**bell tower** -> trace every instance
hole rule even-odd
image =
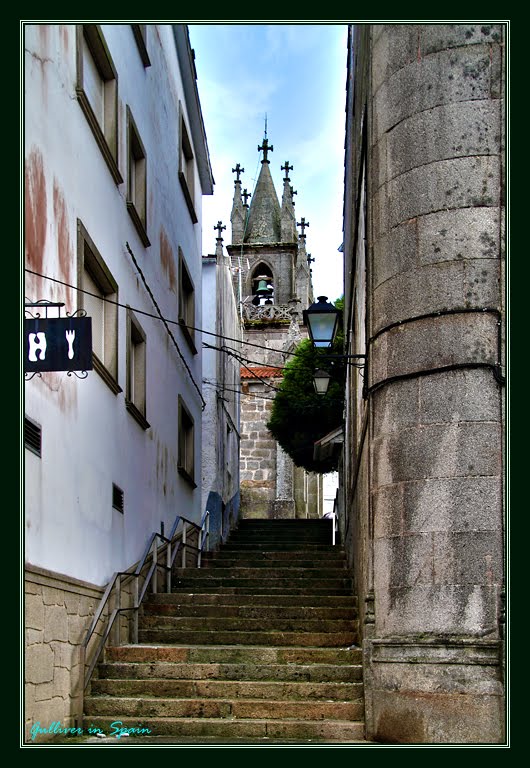
[[[289,172],[294,169],[287,159],[279,168],[284,172],[281,206],[274,184],[270,168],[274,146],[270,144],[266,134],[257,151],[262,153],[260,172],[252,194],[243,187],[241,176],[244,172],[239,163],[231,170],[236,174],[231,218],[232,238],[227,250],[233,264],[234,284],[244,328],[243,359],[241,369],[241,517],[283,518],[288,517],[320,517],[322,505],[322,477],[296,467],[274,439],[266,427],[275,393],[281,382],[283,368],[298,344],[308,335],[303,322],[302,311],[313,302],[310,262],[306,249],[306,230],[310,224],[304,219],[296,221],[294,197],[297,193],[292,187]]]

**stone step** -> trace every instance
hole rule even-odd
[[[244,541],[240,542],[235,539],[231,539],[228,543],[229,549],[233,551],[253,550],[266,552],[287,551],[308,555],[308,553],[317,552],[328,553],[332,548],[329,544],[321,543],[305,543],[301,547],[299,542],[288,542],[283,539],[273,540],[265,542],[261,540]]]
[[[110,646],[105,651],[105,662],[123,662],[136,663],[149,662],[184,663],[231,664],[284,665],[295,670],[298,665],[306,666],[312,664],[316,665],[321,664],[337,666],[356,666],[361,664],[362,654],[360,647],[339,648],[247,646],[242,644],[232,645],[205,646],[171,645],[173,646],[130,644],[132,645]]]
[[[98,667],[99,679],[146,679],[239,681],[293,682],[356,683],[362,681],[362,668],[360,664],[353,665],[341,664],[302,664],[268,663],[264,664],[250,663],[197,663],[159,662],[155,664],[150,661],[144,662],[103,662]]]
[[[172,589],[190,588],[199,590],[220,587],[224,588],[241,587],[256,589],[261,593],[272,593],[280,588],[283,594],[302,592],[311,592],[316,589],[317,594],[332,594],[337,590],[352,591],[352,577],[343,577],[316,579],[304,578],[303,576],[290,578],[266,574],[268,578],[260,577],[237,577],[229,574],[207,573],[202,569],[197,574],[190,573],[185,576],[175,575],[172,581]]]
[[[305,582],[299,586],[292,586],[288,589],[284,584],[273,587],[263,583],[263,580],[253,580],[252,584],[245,583],[244,579],[237,586],[224,581],[218,585],[211,582],[199,582],[190,580],[180,580],[178,584],[172,587],[172,593],[177,595],[203,592],[227,597],[231,595],[261,596],[269,599],[275,596],[290,596],[292,600],[298,596],[307,605],[307,601],[320,596],[325,596],[330,599],[334,597],[347,596],[351,598],[352,590],[351,586],[337,587],[332,588],[328,586],[311,587]]]
[[[96,696],[85,696],[85,714],[103,716],[120,714],[120,718],[155,718],[159,717],[176,718],[199,718],[260,719],[277,717],[280,713],[282,718],[301,720],[359,720],[363,712],[363,702],[299,700],[295,701],[283,700],[279,703],[274,700],[259,699],[161,698],[142,696],[138,697]]]
[[[154,603],[171,605],[216,605],[221,604],[229,606],[284,606],[313,607],[324,606],[332,608],[342,607],[347,608],[352,606],[356,609],[358,600],[349,592],[344,595],[312,594],[302,594],[298,593],[291,595],[278,592],[271,594],[235,594],[223,593],[221,598],[219,592],[183,592],[149,594],[146,598],[145,606]]]
[[[250,599],[246,604],[227,605],[219,595],[217,603],[209,605],[183,604],[149,600],[143,603],[143,615],[195,617],[214,617],[257,619],[264,621],[270,618],[318,620],[341,619],[345,620],[356,618],[356,611],[353,606],[343,607],[284,605],[254,605]]]
[[[339,551],[330,552],[323,550],[316,550],[309,555],[306,550],[300,551],[269,551],[260,549],[253,551],[239,550],[231,548],[227,546],[216,552],[204,552],[202,556],[204,563],[209,565],[212,562],[222,562],[226,560],[247,559],[257,562],[283,561],[283,563],[288,565],[292,562],[300,561],[307,562],[313,565],[323,562],[328,562],[332,563],[336,561],[341,563],[346,562],[346,558],[343,552]]]
[[[363,700],[363,683],[329,682],[319,682],[239,681],[154,678],[143,679],[106,678],[94,680],[91,685],[91,695],[98,696],[135,697],[139,696],[188,699],[204,698],[223,699],[265,699],[281,701],[287,700],[332,700],[358,702]]]
[[[238,570],[242,569],[259,571],[263,574],[263,569],[280,570],[287,572],[291,572],[299,570],[316,571],[324,569],[329,572],[341,573],[348,570],[345,560],[339,559],[306,560],[294,559],[290,561],[286,559],[256,558],[242,554],[238,557],[229,558],[219,558],[211,560],[204,559],[200,570],[218,570],[229,569]]]
[[[200,580],[209,579],[262,579],[266,578],[268,583],[272,581],[295,581],[299,580],[317,582],[332,580],[349,579],[353,578],[351,572],[347,568],[317,567],[302,568],[293,566],[276,568],[269,567],[266,574],[263,568],[255,567],[236,567],[232,568],[220,565],[216,567],[210,566],[206,568],[173,568],[173,579],[190,578],[196,578]]]
[[[229,720],[213,718],[143,718],[124,721],[123,727],[148,729],[153,737],[165,735],[177,738],[187,737],[201,743],[205,739],[212,740],[249,739],[308,740],[326,743],[343,743],[349,741],[364,741],[364,724],[361,720],[357,721],[323,720],[316,721],[271,719],[253,719]],[[99,728],[108,735],[114,734],[111,725],[117,720],[116,715],[85,718],[84,723],[85,728],[92,726]],[[134,738],[132,735],[127,743],[131,743]]]
[[[358,635],[356,631],[327,632],[265,631],[225,631],[158,629],[140,629],[138,634],[139,642],[144,643],[162,643],[197,644],[201,645],[208,644],[221,645],[232,644],[236,641],[248,645],[274,645],[291,646],[295,645],[308,646],[337,647],[348,647],[357,643]]]
[[[178,632],[184,630],[231,632],[247,632],[262,631],[265,625],[268,632],[309,632],[330,633],[354,631],[358,628],[355,619],[317,619],[273,617],[252,618],[231,617],[222,615],[208,616],[180,616],[159,614],[149,615],[144,614],[139,621],[140,630],[169,630]]]

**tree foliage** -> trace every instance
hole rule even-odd
[[[298,346],[292,359],[285,367],[282,382],[275,397],[267,427],[283,449],[293,460],[296,466],[302,467],[309,471],[324,473],[337,470],[337,459],[333,457],[318,461],[313,458],[314,443],[342,424],[343,419],[345,371],[343,361],[328,360],[322,351],[314,348],[310,340],[304,340]],[[316,393],[313,383],[313,374],[317,368],[327,370],[331,377],[327,393],[321,396]],[[338,337],[331,354],[342,354],[342,339]]]

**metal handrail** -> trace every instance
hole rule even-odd
[[[182,548],[182,566],[185,568],[187,549],[195,550],[197,554],[197,567],[201,568],[202,552],[209,543],[209,511],[205,510],[200,525],[177,514],[168,539],[159,532],[152,532],[141,559],[133,570],[115,572],[112,578],[107,585],[81,647],[81,656],[82,694],[84,694],[117,616],[122,613],[134,611],[132,635],[134,644],[138,642],[138,612],[150,583],[154,594],[158,591],[157,576],[159,569],[166,573],[166,592],[171,592],[171,573],[176,556]],[[116,585],[117,587],[117,606],[113,610],[108,620],[103,633],[90,662],[88,670],[85,670],[87,649],[96,627]],[[132,606],[122,607],[121,602],[122,576],[125,583],[134,579],[134,598]],[[198,547],[187,543],[187,528],[190,524],[199,534]],[[139,588],[139,579],[147,563],[151,557],[151,563],[140,592]],[[167,555],[166,566],[159,561],[157,556],[165,551]],[[182,520],[183,526],[177,534],[178,525]],[[180,539],[175,547],[176,539]],[[157,541],[162,542],[158,547]]]

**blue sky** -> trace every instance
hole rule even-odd
[[[231,170],[238,162],[243,167],[242,186],[252,193],[259,171],[261,155],[257,149],[263,138],[266,114],[268,139],[275,149],[269,156],[271,173],[281,202],[283,173],[281,167],[287,159],[294,169],[290,171],[291,184],[297,192],[294,199],[297,222],[303,217],[310,224],[306,232],[307,251],[316,259],[312,264],[314,296],[323,294],[334,300],[343,293],[342,254],[337,250],[342,241],[342,224],[347,36],[347,24],[287,24],[283,23],[247,24],[232,22],[227,24],[189,24],[191,46],[195,49],[199,91],[215,183],[213,196],[203,198],[203,254],[213,253],[215,248],[214,225],[220,220],[227,225],[225,244],[230,242],[230,220],[235,176]]]

